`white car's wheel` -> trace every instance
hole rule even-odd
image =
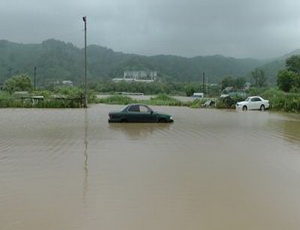
[[[264,111],[265,110],[265,106],[263,105],[261,105],[260,110],[260,111]]]
[[[247,111],[247,106],[245,104],[242,108],[243,111]]]

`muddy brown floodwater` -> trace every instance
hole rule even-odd
[[[243,112],[209,109],[191,109],[184,107],[152,107],[156,110],[172,114],[175,120],[175,124],[107,124],[108,112],[123,106],[94,105],[87,109],[0,109],[0,225],[1,230],[130,230],[293,230],[300,230],[300,116],[267,112]]]

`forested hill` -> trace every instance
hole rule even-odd
[[[264,62],[256,59],[239,59],[226,57],[218,55],[212,56],[201,56],[190,58],[169,55],[145,56],[115,52],[111,49],[106,48],[94,45],[90,45],[87,50],[88,62],[88,75],[89,81],[109,80],[116,77],[122,77],[124,70],[148,70],[157,71],[160,78],[176,81],[201,81],[203,72],[208,79],[210,83],[219,83],[225,76],[246,77],[257,67],[263,66]],[[39,44],[21,44],[0,40],[0,84],[10,77],[17,74],[26,73],[33,77],[34,67],[36,67],[37,85],[47,84],[59,80],[71,80],[76,84],[82,83],[84,72],[84,50],[77,47],[72,44],[51,39]],[[273,78],[277,76],[268,76],[268,78]]]

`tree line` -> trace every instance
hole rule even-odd
[[[244,77],[225,76],[220,84],[209,84],[202,81],[186,82],[164,81],[157,81],[149,83],[120,81],[120,82],[107,81],[89,82],[89,88],[97,92],[107,93],[120,92],[127,92],[148,94],[157,94],[164,93],[172,95],[183,95],[190,96],[195,92],[202,92],[215,96],[227,87],[232,87],[236,90],[242,90],[248,80]],[[294,55],[286,60],[286,68],[278,72],[277,79],[277,85],[279,89],[285,92],[299,92],[300,88],[300,55]],[[11,77],[4,82],[3,89],[10,93],[17,91],[32,91],[33,89],[32,77],[27,74],[20,74]],[[263,70],[257,68],[251,72],[251,78],[250,80],[252,87],[259,88],[267,87],[267,78]],[[46,88],[50,90],[55,86],[51,85]]]
[[[224,78],[220,84],[208,84],[204,82],[194,82],[190,81],[188,82],[160,81],[148,83],[136,82],[130,82],[122,81],[118,82],[108,81],[91,82],[88,84],[89,92],[89,102],[93,102],[97,93],[104,93],[111,94],[121,92],[141,93],[149,95],[156,95],[161,94],[176,95],[191,96],[196,92],[204,92],[206,97],[219,97],[220,93],[227,87],[231,87],[236,91],[242,90],[252,95],[257,94],[266,95],[267,98],[273,98],[273,106],[278,109],[283,108],[288,111],[300,111],[300,55],[295,55],[285,60],[286,64],[285,69],[279,71],[277,77],[277,87],[270,90],[267,86],[267,78],[263,70],[257,69],[251,72],[252,76],[251,78],[252,86],[250,89],[245,89],[246,78],[229,76]],[[53,86],[46,88],[35,89],[32,83],[32,78],[27,74],[19,74],[7,79],[2,87],[2,93],[0,93],[0,99],[3,98],[5,93],[12,95],[18,91],[27,91],[33,94],[44,95],[48,97],[54,94],[64,95],[65,97],[76,98],[82,98],[83,92],[84,92],[83,85],[76,87],[71,87]],[[239,97],[235,100],[239,100],[244,99]],[[230,103],[231,105],[235,103]]]

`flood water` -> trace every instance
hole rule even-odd
[[[182,230],[300,230],[300,116],[267,112],[243,112],[209,109],[191,109],[184,107],[152,107],[156,110],[172,114],[175,120],[174,124],[107,124],[107,112],[123,106],[94,105],[87,109],[59,110],[45,109],[0,109],[0,230]]]

